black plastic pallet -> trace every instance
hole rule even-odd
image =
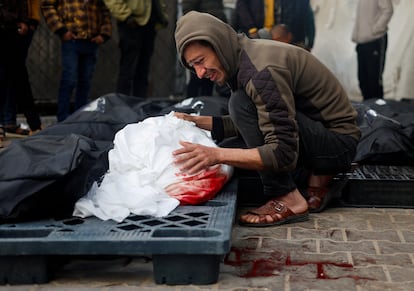
[[[232,179],[215,198],[202,205],[192,206],[179,206],[167,216],[161,218],[132,215],[121,223],[100,220],[94,217],[83,219],[74,217],[62,220],[46,220],[29,222],[0,224],[0,284],[21,284],[44,283],[50,281],[50,267],[57,256],[100,255],[106,255],[151,256],[153,261],[154,280],[158,284],[195,284],[199,285],[215,283],[218,279],[219,267],[224,255],[230,251],[231,243],[231,233],[236,209],[237,187],[237,179]],[[196,262],[197,268],[193,267]]]
[[[367,165],[361,165],[352,171],[349,176],[349,180],[343,190],[341,198],[341,203],[346,206],[363,207],[391,207],[414,208],[414,167],[410,166]]]

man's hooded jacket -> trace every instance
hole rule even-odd
[[[271,40],[251,39],[243,34],[238,34],[231,26],[208,14],[192,11],[178,19],[175,35],[177,49],[182,64],[191,70],[184,58],[184,51],[186,46],[193,41],[204,40],[211,44],[217,55],[227,75],[227,82],[233,91],[243,89],[256,105],[258,111],[259,127],[264,137],[264,145],[258,147],[262,160],[267,170],[282,171],[290,171],[295,168],[298,156],[299,146],[298,126],[295,118],[297,110],[313,120],[318,121],[326,128],[339,134],[349,135],[358,140],[360,136],[360,131],[356,124],[357,113],[351,104],[346,93],[335,76],[314,56],[302,48]],[[234,127],[229,117],[223,117],[224,131],[226,137],[236,133],[229,130]]]

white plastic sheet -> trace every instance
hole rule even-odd
[[[109,153],[109,169],[99,186],[95,183],[86,196],[77,201],[73,215],[81,217],[85,217],[93,215],[103,220],[111,219],[120,222],[132,213],[138,215],[165,216],[177,207],[181,201],[187,202],[183,197],[190,195],[193,200],[201,202],[214,196],[231,176],[232,168],[225,165],[216,166],[192,176],[187,176],[180,174],[178,169],[173,163],[172,151],[181,147],[178,142],[181,140],[211,146],[216,146],[206,131],[197,128],[193,123],[176,118],[172,112],[164,116],[148,118],[141,122],[128,125],[117,133],[114,140],[114,147]],[[216,187],[211,187],[211,183],[204,183],[211,180]]]

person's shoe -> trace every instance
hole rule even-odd
[[[14,137],[12,136],[18,137],[27,136],[30,134],[30,130],[26,129],[21,127],[21,125],[7,125],[3,127],[6,133],[6,135],[10,136]]]
[[[326,208],[326,207],[332,199],[332,192],[326,187],[308,187],[307,192],[308,197],[307,200],[308,204],[309,212],[313,213],[317,213],[322,211],[322,210]]]
[[[330,186],[316,187],[307,187],[307,196],[308,208],[310,213],[318,213],[324,210],[334,198],[339,198],[342,190],[346,183],[347,183],[348,179],[347,177],[342,177],[338,179],[333,179],[329,185]]]

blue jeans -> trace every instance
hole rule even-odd
[[[58,98],[58,105],[57,120],[62,121],[68,117],[71,113],[70,106],[71,97],[74,90],[76,87],[75,104],[75,110],[76,110],[87,104],[91,86],[91,82],[95,69],[97,58],[97,53],[98,45],[87,40],[72,40],[70,41],[63,41],[61,46],[62,72]]]
[[[299,131],[299,155],[296,170],[291,172],[283,172],[261,171],[259,173],[263,186],[264,194],[270,196],[278,197],[286,194],[299,187],[297,184],[298,176],[305,172],[312,173],[316,175],[334,175],[346,171],[350,168],[356,152],[357,140],[349,136],[336,133],[325,128],[321,122],[312,120],[302,113],[297,111],[296,115]],[[232,119],[239,131],[248,149],[253,148],[264,144],[264,140],[263,135],[258,126],[258,119],[256,106],[243,90],[233,92],[229,101],[229,111]]]

